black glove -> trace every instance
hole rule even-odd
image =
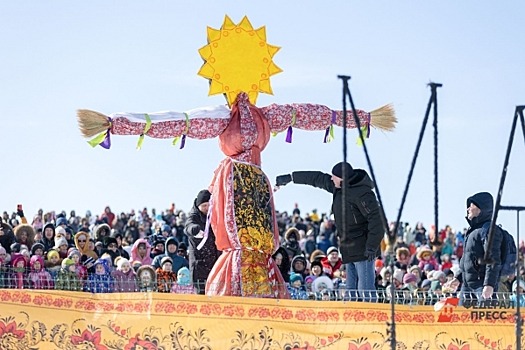
[[[285,175],[280,175],[276,177],[276,185],[274,186],[284,186],[293,180],[291,174],[287,174]]]
[[[17,215],[21,218],[25,217],[24,216],[24,214],[23,210],[19,209],[17,211]]]
[[[376,254],[376,250],[373,250],[369,248],[364,252],[364,255],[367,259],[369,261],[373,261],[377,257]]]

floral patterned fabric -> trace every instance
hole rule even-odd
[[[357,349],[390,350],[386,322],[390,322],[390,305],[358,302],[300,301],[257,298],[219,297],[210,298],[202,295],[185,295],[170,293],[125,293],[93,294],[63,291],[0,289],[0,349],[18,350],[37,349],[58,349],[63,350],[86,349],[108,350],[157,349],[165,350],[178,349],[224,350],[253,349],[278,350],[287,349],[320,350]],[[495,349],[506,350],[515,349],[515,309],[483,309],[484,312],[506,312],[506,318],[472,318],[472,308],[457,307],[447,310],[447,322],[441,322],[443,314],[430,306],[400,305],[396,307],[396,349],[452,349],[456,350]]]

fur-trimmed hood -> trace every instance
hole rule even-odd
[[[101,224],[95,227],[93,231],[94,233],[94,239],[97,241],[104,242],[103,239],[103,237],[109,237],[111,234],[111,229],[109,225],[104,223],[105,224]],[[105,231],[108,233],[105,235],[103,235],[102,232]]]
[[[300,234],[299,231],[294,227],[290,227],[285,233],[285,239],[288,240],[289,240],[291,235],[295,235],[296,242],[297,240],[298,242],[300,238]]]

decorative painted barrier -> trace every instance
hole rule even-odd
[[[216,297],[155,293],[92,294],[79,292],[1,289],[0,294],[0,350],[57,349],[135,350],[140,349],[262,350],[267,349],[342,349],[347,350],[390,349],[386,323],[390,317],[390,304],[331,301],[301,301],[232,297]],[[515,310],[510,303],[457,307],[457,299],[451,298],[436,312],[432,306],[396,305],[396,321],[397,349],[515,349]]]

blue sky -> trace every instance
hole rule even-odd
[[[116,213],[145,207],[163,210],[173,202],[180,208],[188,211],[197,192],[209,185],[215,168],[223,157],[216,139],[203,141],[188,139],[184,150],[171,146],[171,141],[146,138],[141,151],[135,150],[137,137],[114,137],[111,151],[90,147],[77,129],[76,110],[83,107],[107,114],[120,111],[149,112],[164,110],[182,111],[226,102],[221,95],[208,97],[208,82],[196,74],[203,63],[197,50],[206,44],[206,27],[220,28],[226,14],[237,24],[246,14],[255,28],[266,26],[268,43],[282,47],[273,60],[284,71],[271,79],[274,95],[259,95],[258,107],[274,103],[315,103],[342,109],[342,84],[337,75],[351,75],[350,88],[357,108],[371,110],[389,102],[394,104],[399,121],[395,133],[372,131],[368,146],[388,219],[395,220],[430,93],[427,84],[432,81],[444,84],[438,91],[439,115],[439,224],[465,228],[465,198],[479,191],[497,192],[515,106],[525,103],[525,51],[522,16],[525,6],[522,1],[491,2],[469,1],[343,1],[311,2],[183,1],[4,1],[0,3],[0,102],[1,118],[0,155],[4,164],[0,197],[0,210],[12,211],[22,202],[29,217],[39,209],[101,212],[109,204]],[[299,170],[330,170],[342,157],[342,132],[338,128],[334,142],[323,145],[323,132],[294,132],[293,144],[286,144],[284,133],[274,137],[262,155],[262,168],[272,180],[279,174]],[[422,221],[428,226],[434,221],[433,166],[433,129],[429,122],[401,220],[411,222]],[[291,184],[275,193],[276,209],[291,211],[296,201],[303,211],[329,212],[331,195],[320,190]],[[525,171],[523,135],[519,131],[514,144],[502,204],[525,205],[521,174]],[[348,159],[355,167],[368,169],[362,148],[355,144],[356,131],[349,131]],[[513,233],[516,229],[516,213],[500,212],[500,221]]]

